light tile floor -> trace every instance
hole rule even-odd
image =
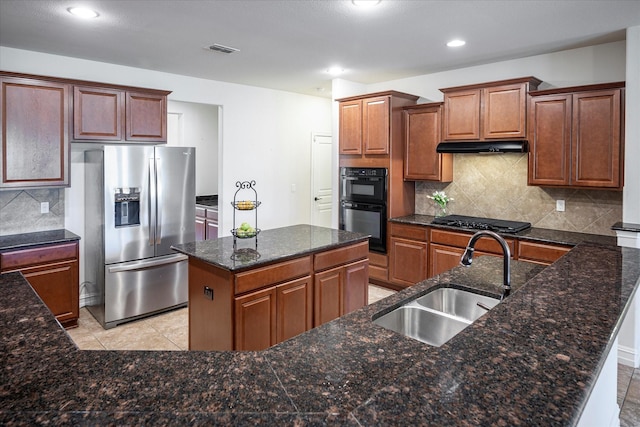
[[[105,330],[86,309],[82,308],[80,312],[79,327],[67,331],[78,347],[83,350],[170,350],[179,351],[188,349],[188,310],[184,308],[141,320],[121,325],[113,329]],[[620,427],[640,427],[640,370],[618,364],[618,404],[621,409],[620,416]],[[373,303],[394,293],[394,291],[373,285],[369,285],[369,303]]]

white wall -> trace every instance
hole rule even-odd
[[[218,141],[219,127],[218,123],[219,107],[215,105],[175,101],[169,100],[168,105],[168,132],[167,145],[175,145],[196,147],[196,196],[218,195],[218,177],[219,145]]]

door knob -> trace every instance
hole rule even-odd
[[[314,197],[314,200],[317,201],[321,199],[322,198]]]

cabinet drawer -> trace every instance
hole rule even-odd
[[[195,215],[198,216],[202,217],[206,217],[206,209],[202,207],[196,206],[195,211]]]
[[[208,219],[217,221],[218,219],[218,210],[216,209],[206,209],[206,218]]]
[[[237,295],[250,291],[259,289],[266,286],[271,286],[289,280],[304,276],[309,275],[311,270],[311,255],[306,257],[295,259],[237,274],[235,277],[235,294]]]
[[[550,264],[554,262],[559,258],[571,250],[573,248],[566,246],[552,245],[521,241],[519,243],[519,248],[518,259],[520,260],[544,264]]]
[[[390,234],[395,237],[401,237],[419,241],[428,242],[428,228],[426,227],[410,225],[394,223],[390,223]]]
[[[430,242],[435,243],[462,248],[466,247],[470,238],[474,234],[468,233],[453,232],[436,229],[432,229],[430,233]],[[490,237],[483,237],[476,242],[475,250],[497,254],[502,254],[502,249],[499,243]],[[515,241],[512,239],[505,238],[510,250],[512,258],[515,254]]]
[[[368,240],[360,243],[316,254],[314,257],[314,271],[320,271],[339,265],[343,265],[347,263],[367,257],[369,252],[369,247]]]
[[[54,245],[8,252],[0,254],[0,271],[6,272],[24,267],[40,264],[44,264],[63,260],[74,259],[78,257],[78,243],[67,243],[69,244]]]

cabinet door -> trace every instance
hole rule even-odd
[[[440,154],[436,153],[437,144],[441,142],[442,112],[441,106],[431,106],[418,109],[409,109],[404,111],[405,139],[404,176],[405,180],[428,180],[449,182],[453,179],[452,154]]]
[[[390,272],[390,280],[394,283],[406,287],[411,286],[426,279],[427,277],[427,262],[428,256],[427,247],[427,243],[423,242],[395,237],[391,237],[390,242],[390,257],[391,261]]]
[[[518,245],[518,260],[530,262],[545,265],[549,265],[571,250],[571,247],[565,246],[538,243],[532,242],[520,241]]]
[[[195,221],[195,240],[198,241],[202,241],[206,239],[206,220],[202,218],[196,216]]]
[[[265,290],[260,291],[241,297],[235,298],[235,350],[242,351],[253,351],[262,350],[276,344],[276,288],[272,287]]]
[[[355,101],[349,101],[341,102],[339,108],[339,154],[349,154],[358,155],[362,154],[362,103],[359,99]]]
[[[528,158],[528,185],[534,185],[565,186],[570,184],[571,153],[571,124],[572,118],[571,95],[547,95],[530,98],[528,117],[529,125],[528,136],[530,147]]]
[[[462,254],[463,254],[465,249],[435,244],[431,244],[429,247],[429,277],[435,276],[451,269],[459,265]]]
[[[362,138],[364,146],[364,154],[389,154],[390,132],[390,98],[385,96],[383,97],[376,97],[363,100],[363,133]]]
[[[126,92],[126,140],[132,141],[166,142],[167,136],[167,109],[166,96],[153,94]]]
[[[480,89],[474,89],[472,90],[464,90],[446,93],[444,95],[444,140],[476,140],[480,138],[480,107],[481,93]]]
[[[505,138],[524,138],[526,135],[526,84],[513,84],[484,88],[482,91],[482,109],[481,116],[483,121],[482,132],[482,138],[488,139]]]
[[[343,310],[342,315],[360,308],[368,304],[368,284],[369,280],[368,265],[368,260],[363,260],[348,265],[344,267],[343,300]]]
[[[319,273],[316,273],[314,277],[314,325],[315,327],[339,317],[342,314],[343,300],[342,294],[343,270],[342,266]]]
[[[311,275],[303,278],[277,286],[276,288],[277,296],[277,318],[276,322],[277,326],[276,336],[277,342],[281,342],[313,328],[313,296]]]
[[[30,268],[21,269],[21,272],[53,314],[63,326],[76,326],[79,315],[79,292],[78,261],[54,263]]]
[[[218,237],[218,223],[219,222],[215,221],[206,220],[205,224],[206,226],[206,240],[215,239],[219,238]]]
[[[69,94],[69,85],[31,79],[13,78],[2,78],[0,82],[2,86],[0,93],[0,120],[2,124],[2,132],[0,138],[0,187],[10,188],[15,187],[25,188],[30,187],[69,186],[68,102]]]
[[[621,103],[620,90],[610,90],[579,93],[573,94],[572,162],[572,185],[608,188],[621,188]]]
[[[97,140],[122,141],[122,122],[124,114],[124,95],[122,91],[109,89],[75,86],[73,100],[73,140]]]

